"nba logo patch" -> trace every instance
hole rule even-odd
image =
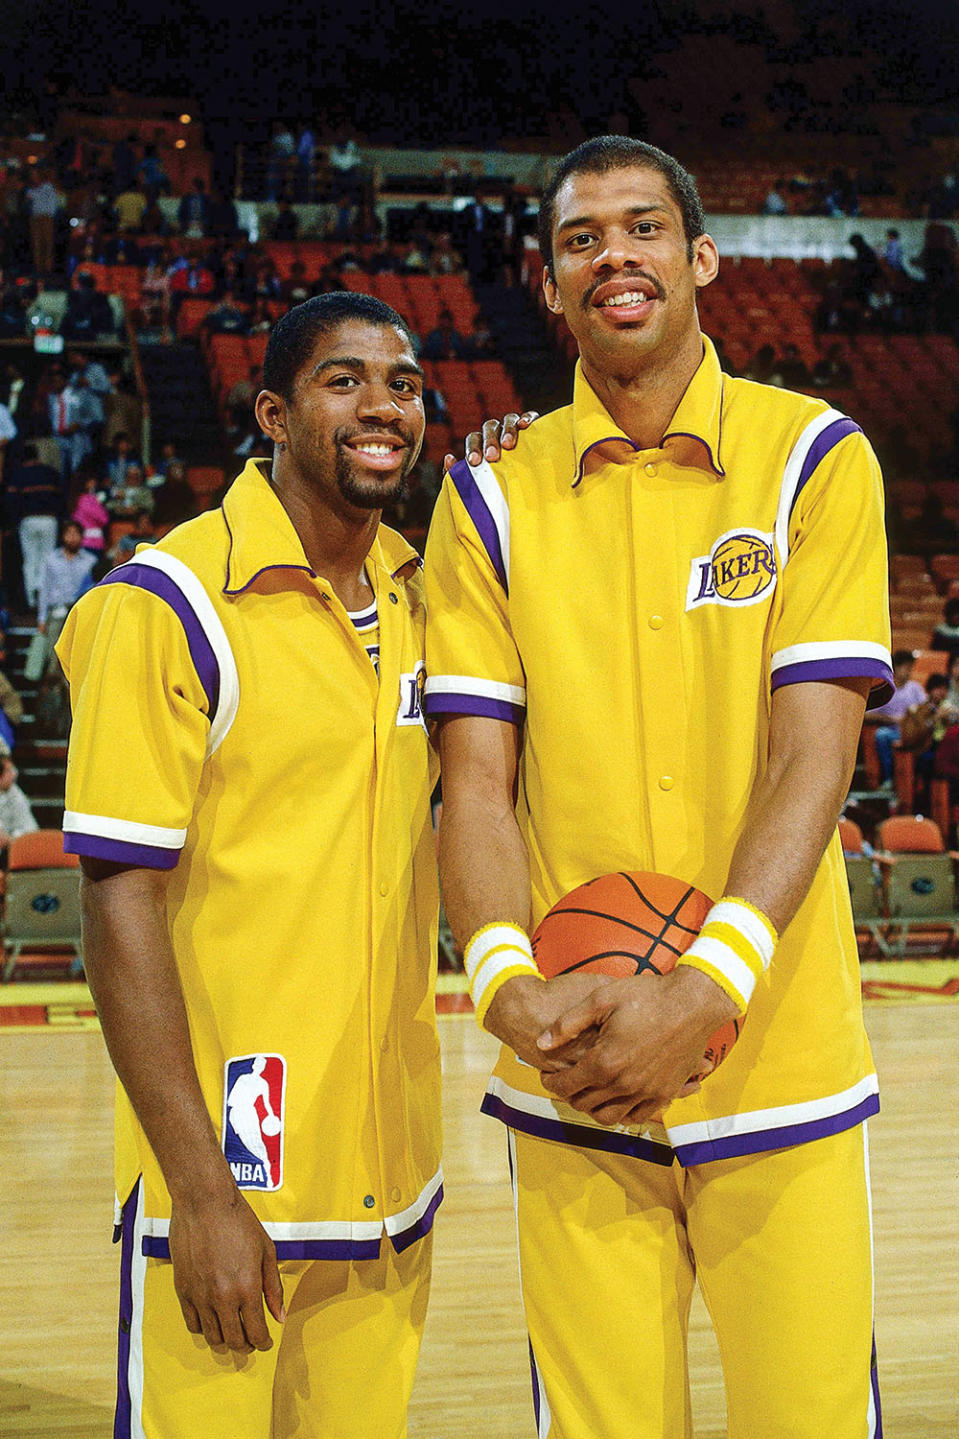
[[[414,672],[400,674],[400,697],[396,721],[397,726],[418,726],[425,729],[426,725],[422,709],[422,699],[426,676],[425,665],[420,660]]]
[[[285,1114],[286,1061],[281,1055],[260,1053],[229,1059],[225,1067],[223,1134],[223,1149],[237,1186],[241,1189],[277,1190],[282,1184]]]

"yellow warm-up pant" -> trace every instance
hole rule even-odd
[[[871,1227],[865,1127],[791,1148],[684,1168],[568,1146],[511,1131],[510,1144],[519,1233],[521,1278],[533,1359],[534,1399],[539,1439],[692,1439],[687,1356],[688,1317],[694,1283],[698,1280],[717,1334],[726,1388],[729,1439],[870,1439],[881,1434],[872,1335],[873,1304]]]
[[[122,1320],[116,1434],[122,1439],[407,1439],[406,1416],[426,1314],[430,1280],[432,1234],[428,1234],[397,1255],[384,1235],[378,1258],[355,1261],[323,1259],[279,1263],[287,1317],[283,1326],[266,1316],[274,1342],[272,1350],[245,1355],[214,1353],[202,1338],[188,1332],[174,1291],[171,1261],[134,1255],[121,1285],[121,1315],[125,1299],[129,1318]]]

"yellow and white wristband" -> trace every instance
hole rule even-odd
[[[464,952],[464,962],[477,1021],[482,1025],[486,1014],[497,992],[507,980],[516,976],[530,974],[543,978],[534,961],[529,937],[520,926],[510,923],[492,923],[481,928],[469,939]]]
[[[748,901],[737,897],[725,896],[709,910],[698,936],[677,962],[678,965],[689,965],[708,975],[729,995],[741,1012],[745,1014],[757,981],[769,967],[779,936],[767,916]]]

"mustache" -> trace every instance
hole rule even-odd
[[[665,291],[661,284],[651,276],[640,270],[630,270],[622,272],[621,279],[642,283],[636,283],[636,288],[642,288],[654,295],[656,299],[661,300],[665,299]],[[599,288],[609,282],[608,276],[596,281],[585,294],[581,303],[583,308],[587,309],[591,307],[593,297]]]
[[[389,422],[373,427],[349,430],[338,430],[335,434],[335,439],[338,444],[346,444],[351,441],[374,440],[385,437],[394,439],[407,448],[412,447],[413,441],[412,432],[393,422]]]

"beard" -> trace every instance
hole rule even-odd
[[[406,499],[408,492],[408,476],[418,457],[418,451],[411,449],[407,453],[407,459],[399,472],[388,479],[379,479],[373,474],[363,472],[350,460],[348,449],[338,445],[335,464],[335,481],[340,494],[349,503],[358,509],[377,510]]]

